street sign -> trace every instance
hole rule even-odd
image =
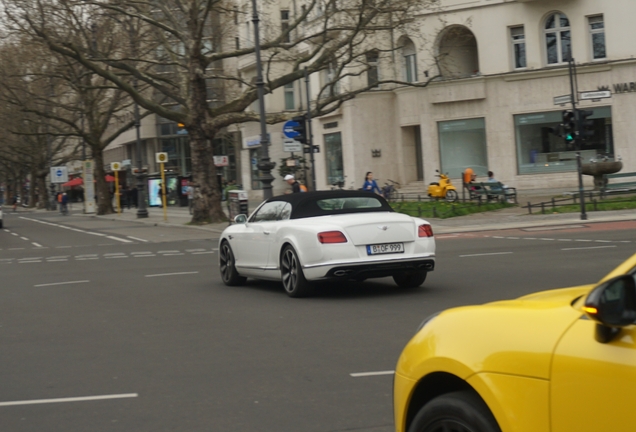
[[[570,103],[571,103],[572,97],[571,95],[564,95],[560,96],[554,97],[554,105],[564,105]]]
[[[297,121],[290,120],[285,123],[283,127],[283,133],[286,137],[291,139],[295,138],[300,135],[299,132],[295,131],[294,128],[300,126],[300,123],[296,122]]]
[[[299,142],[292,139],[285,139],[283,142],[283,151],[288,152],[301,152],[303,151],[303,147],[302,143]]]
[[[311,153],[309,145],[303,148],[303,153],[307,154]],[[320,147],[316,145],[313,146],[313,153],[320,153]]]
[[[66,166],[61,166],[59,167],[51,167],[50,170],[51,183],[65,183],[69,181],[68,176],[68,170]]]
[[[156,153],[156,162],[159,163],[166,163],[168,160],[168,153],[164,152],[160,152]]]
[[[604,90],[600,91],[592,91],[580,92],[579,97],[582,100],[598,100],[606,98],[611,98],[611,91],[607,90]]]
[[[117,171],[121,170],[121,164],[118,162],[112,162],[110,165],[112,171]]]
[[[214,160],[214,165],[217,167],[222,167],[229,166],[229,160],[228,156],[224,155],[216,156],[217,155],[213,156]]]

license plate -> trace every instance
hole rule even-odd
[[[370,255],[385,254],[400,253],[404,253],[404,243],[387,243],[385,244],[367,245],[367,254]]]

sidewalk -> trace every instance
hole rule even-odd
[[[436,234],[444,234],[477,231],[487,231],[520,228],[543,227],[570,225],[579,225],[587,223],[625,221],[636,220],[636,210],[626,210],[587,212],[587,220],[581,220],[580,213],[536,214],[529,214],[527,209],[521,207],[530,203],[548,202],[553,197],[566,197],[577,191],[549,189],[518,191],[518,198],[519,206],[493,211],[445,219],[428,218],[431,223]],[[228,226],[229,222],[204,225],[189,225],[191,218],[187,207],[169,207],[166,212],[167,220],[164,220],[163,208],[148,207],[149,218],[137,219],[135,208],[125,209],[122,213],[102,216],[90,215],[85,215],[77,211],[80,207],[79,203],[73,203],[71,216],[90,217],[111,220],[115,220],[169,227],[182,227],[220,233]],[[261,203],[257,201],[250,201],[249,206],[250,213]]]

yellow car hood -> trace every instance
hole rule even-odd
[[[510,374],[545,379],[549,378],[551,355],[560,337],[571,324],[582,316],[580,309],[572,306],[574,300],[586,294],[595,285],[577,287],[539,292],[513,300],[495,302],[482,305],[456,308],[445,311],[431,321],[412,339],[404,350],[398,364],[397,374],[415,379],[433,372],[445,371],[466,379],[473,374],[484,372]]]

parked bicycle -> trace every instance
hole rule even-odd
[[[386,180],[391,183],[385,183],[384,187],[382,187],[381,191],[381,195],[388,201],[393,201],[397,199],[398,193],[396,189],[400,187],[400,183],[389,179]]]

